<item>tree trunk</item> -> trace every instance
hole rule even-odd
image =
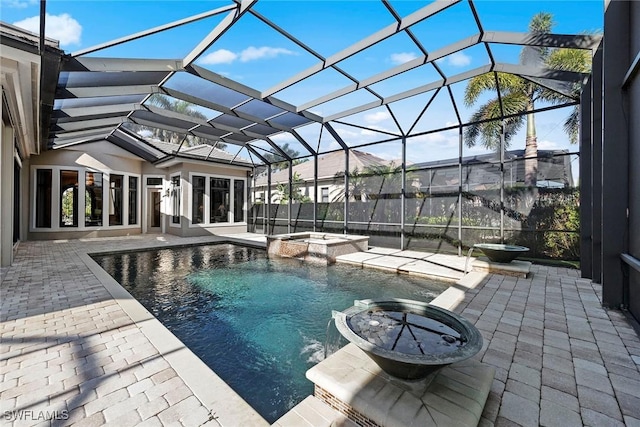
[[[535,127],[535,120],[534,113],[530,113],[534,108],[533,102],[530,102],[527,107],[527,127],[526,139],[524,156],[525,160],[525,171],[524,184],[528,187],[535,187],[537,183],[538,162],[537,157],[537,137]]]

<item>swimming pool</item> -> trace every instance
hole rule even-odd
[[[271,423],[313,392],[313,384],[305,378],[305,372],[323,358],[327,324],[331,317],[331,311],[349,308],[355,299],[394,297],[430,301],[447,288],[448,284],[417,278],[340,265],[326,266],[310,265],[293,259],[268,259],[264,250],[228,244],[220,244],[95,256],[97,262],[258,412]],[[335,331],[328,342],[337,347],[339,334]]]

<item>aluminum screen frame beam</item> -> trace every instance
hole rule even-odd
[[[78,51],[72,53],[71,56],[76,57],[92,53],[101,50],[116,46],[124,43],[142,38],[147,36],[152,35],[171,29],[217,15],[238,8],[233,4],[219,8],[169,23],[123,37]]]
[[[230,29],[247,11],[251,7],[258,1],[256,0],[240,0],[240,3],[230,11],[227,15],[192,51],[187,54],[183,60],[184,66],[189,66],[205,52],[210,46]]]
[[[404,29],[424,20],[461,1],[462,0],[442,0],[432,3],[407,16],[398,24],[392,24],[384,28],[339,52],[325,59],[325,61],[312,66],[281,83],[274,86],[266,90],[262,93],[264,97],[270,96],[295,84],[356,54],[396,34]]]

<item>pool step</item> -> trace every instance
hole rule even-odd
[[[276,421],[272,426],[277,427],[297,427],[302,426],[325,427],[358,427],[356,423],[317,398],[313,396],[309,396]]]

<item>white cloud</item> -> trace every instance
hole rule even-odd
[[[449,65],[456,67],[463,67],[469,65],[471,62],[471,57],[461,52],[457,52],[448,56],[447,58]]]
[[[353,144],[354,140],[360,137],[360,133],[359,132],[355,132],[349,129],[341,128],[339,128],[335,130],[340,136],[343,140],[345,140],[349,143]]]
[[[385,111],[378,111],[378,112],[367,114],[364,117],[365,122],[370,123],[378,123],[386,120],[390,118],[391,117],[389,113]]]
[[[21,9],[28,8],[26,7],[37,5],[39,2],[36,0],[28,0],[24,1],[18,0],[2,0],[0,3],[3,7],[5,7]]]
[[[285,133],[278,134],[271,137],[269,138],[271,139],[275,142],[282,143],[293,142],[298,143],[298,140],[291,134],[287,132],[283,132]]]
[[[455,131],[444,131],[440,132],[437,132],[426,134],[411,138],[407,140],[409,144],[425,144],[423,143],[429,144],[429,147],[438,148],[445,148],[458,147],[459,143],[459,137]]]
[[[295,55],[295,52],[289,50],[284,48],[279,48],[269,47],[265,46],[256,48],[257,47],[250,46],[242,51],[240,54],[240,61],[245,62],[261,59],[269,59],[274,58],[281,55]]]
[[[412,52],[402,52],[398,53],[394,53],[390,55],[390,61],[395,64],[397,65],[405,63],[417,58],[416,54]]]
[[[275,58],[281,55],[296,55],[296,53],[284,48],[270,47],[266,46],[258,47],[251,46],[239,52],[235,52],[225,49],[219,49],[202,57],[198,62],[204,64],[212,65],[219,64],[230,64],[238,60],[242,62],[246,62],[264,59],[270,59]]]
[[[58,40],[61,46],[74,45],[79,45],[82,32],[82,25],[68,14],[64,13],[59,15],[54,15],[46,14],[45,31],[46,36]],[[39,33],[40,24],[40,20],[39,16],[34,16],[20,21],[14,22],[14,25],[35,33]]]
[[[542,141],[538,141],[537,144],[538,149],[543,150],[555,150],[560,148],[559,143],[558,145],[555,141],[543,140]]]
[[[220,49],[206,55],[199,60],[200,63],[212,65],[217,64],[229,64],[233,62],[237,59],[238,55],[235,53],[225,49]]]

